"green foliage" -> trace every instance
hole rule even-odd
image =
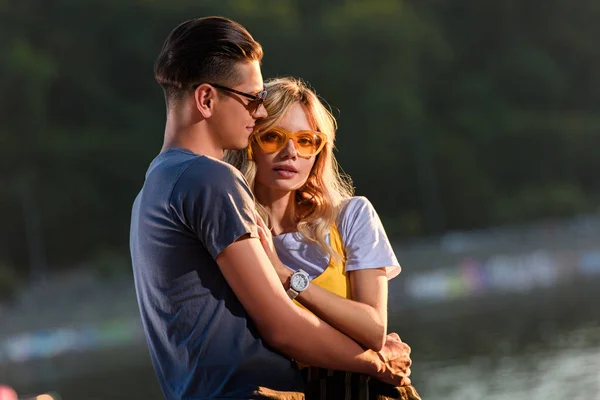
[[[574,3],[552,0],[542,6],[520,1],[489,2],[458,0],[450,2],[387,0],[287,0],[123,1],[23,0],[12,6],[0,1],[0,183],[0,206],[4,213],[0,236],[0,255],[14,265],[29,264],[26,217],[33,206],[39,216],[39,233],[51,268],[93,258],[110,274],[114,259],[127,254],[130,207],[143,181],[145,169],[161,146],[164,118],[163,96],[152,75],[153,62],[165,37],[175,25],[191,17],[218,14],[240,21],[264,47],[263,76],[295,75],[306,79],[334,109],[339,122],[338,159],[357,185],[357,193],[369,197],[383,217],[390,236],[426,235],[449,229],[465,229],[548,217],[567,216],[594,210],[600,198],[600,187],[596,172],[600,169],[599,147],[600,51],[595,39],[600,36],[600,5],[591,0]],[[96,257],[109,248],[111,256]]]
[[[2,302],[11,300],[19,285],[22,283],[18,275],[16,270],[12,267],[6,264],[0,263],[0,303]]]
[[[131,275],[131,271],[130,258],[125,256],[122,252],[120,252],[109,250],[104,250],[94,254],[91,268],[93,270],[98,274],[98,276],[104,279],[113,279]]]

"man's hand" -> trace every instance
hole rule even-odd
[[[256,213],[257,225],[260,240],[261,244],[264,249],[280,280],[283,285],[286,281],[292,273],[280,260],[275,249],[273,242],[272,234],[258,213]]]
[[[380,380],[398,386],[407,386],[411,384],[409,376],[411,372],[410,367],[412,363],[410,356],[411,349],[406,343],[402,342],[398,335],[395,333],[391,333],[386,336],[386,341],[384,346],[378,354],[380,358],[384,363],[386,367],[377,377]]]

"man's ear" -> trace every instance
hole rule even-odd
[[[195,103],[197,109],[205,119],[211,116],[213,112],[217,94],[215,88],[210,85],[206,84],[201,84],[195,89],[194,93],[194,97]]]

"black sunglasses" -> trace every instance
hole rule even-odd
[[[268,93],[265,86],[263,84],[263,90],[254,95],[252,94],[240,91],[218,84],[212,83],[207,83],[216,88],[223,90],[240,95],[247,98],[251,100],[259,105],[262,104]],[[193,87],[195,90],[201,84],[195,84]]]

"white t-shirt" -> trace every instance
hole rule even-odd
[[[401,269],[386,234],[379,217],[374,208],[367,198],[357,196],[344,201],[337,220],[337,227],[340,233],[346,256],[346,271],[386,267],[387,279],[392,279],[400,273]],[[322,251],[318,246],[307,241],[297,232],[283,234],[273,237],[274,244],[282,263],[292,270],[302,269],[310,275],[311,279],[321,274],[329,264],[330,260],[329,254]],[[326,239],[330,243],[329,234]]]

